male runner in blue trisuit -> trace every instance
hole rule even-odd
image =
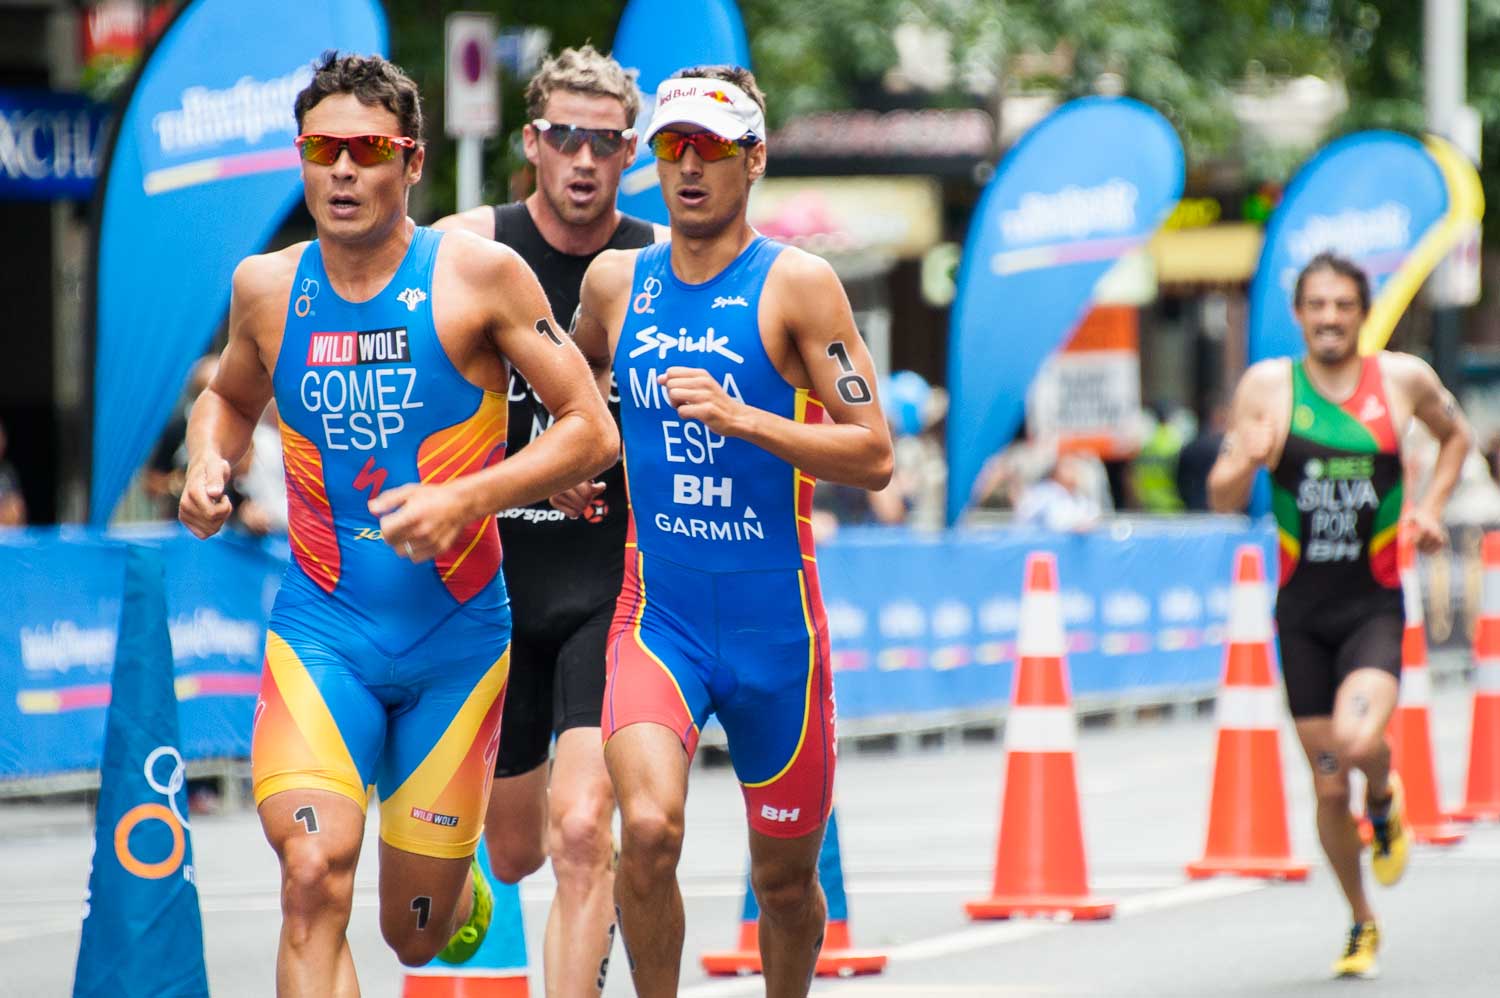
[[[884,488],[892,472],[892,444],[874,389],[876,375],[838,278],[826,261],[759,236],[745,219],[749,190],[766,165],[764,100],[750,72],[733,66],[683,70],[658,88],[649,135],[671,221],[671,243],[601,254],[585,277],[575,341],[598,371],[612,366],[619,387],[631,521],[624,582],[610,634],[604,714],[605,755],[622,813],[622,846],[615,888],[622,933],[639,995],[660,998],[676,994],[684,927],[675,869],[680,853],[689,762],[705,719],[715,712],[726,732],[750,822],[751,881],[761,908],[760,933],[767,996],[806,996],[827,917],[816,866],[831,801],[836,741],[828,634],[818,583],[810,520],[813,483],[819,477],[870,489]]]
[[[278,995],[322,998],[360,993],[346,932],[370,788],[381,796],[380,919],[382,934],[404,964],[419,965],[439,952],[458,961],[473,955],[489,922],[488,888],[469,871],[485,814],[508,666],[509,618],[493,513],[564,490],[607,466],[617,455],[617,433],[583,359],[557,328],[534,277],[514,252],[466,233],[443,234],[415,226],[406,215],[408,193],[423,167],[420,99],[412,80],[383,58],[328,55],[296,102],[306,199],[319,239],[242,261],[235,274],[227,345],[215,378],[194,406],[188,429],[189,464],[179,517],[200,538],[215,533],[232,511],[224,490],[231,465],[245,450],[262,409],[274,393],[281,418],[293,556],[272,612],[252,746],[254,792],[264,830],[281,863],[283,920],[276,973]],[[518,459],[504,461],[508,363],[520,368],[557,419]]]

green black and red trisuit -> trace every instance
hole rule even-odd
[[[1278,527],[1281,571],[1276,617],[1294,715],[1327,714],[1337,684],[1352,668],[1373,666],[1400,674],[1400,635],[1403,612],[1396,539],[1403,499],[1402,470],[1397,440],[1377,356],[1363,358],[1360,382],[1349,398],[1339,404],[1328,400],[1313,387],[1300,360],[1292,363],[1292,411],[1289,431],[1280,461],[1273,473],[1273,508]],[[1296,689],[1300,660],[1327,674],[1309,688]]]

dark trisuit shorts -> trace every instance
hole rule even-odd
[[[510,655],[510,674],[494,774],[502,779],[530,772],[547,762],[552,736],[577,727],[599,727],[606,680],[606,645],[615,603],[613,596],[580,620],[576,615],[553,615],[539,621],[516,616]]]
[[[1294,718],[1331,716],[1338,687],[1357,668],[1375,668],[1389,673],[1399,681],[1402,663],[1402,641],[1405,619],[1401,590],[1384,590],[1357,597],[1324,601],[1312,613],[1305,607],[1277,605],[1276,615],[1282,672],[1290,711]]]

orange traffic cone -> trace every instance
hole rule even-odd
[[[1431,680],[1428,668],[1424,618],[1419,578],[1416,570],[1415,547],[1409,534],[1403,527],[1398,535],[1398,562],[1405,604],[1405,626],[1402,645],[1402,670],[1398,703],[1388,727],[1393,769],[1400,775],[1405,789],[1407,823],[1416,842],[1450,846],[1462,840],[1464,833],[1448,821],[1440,806],[1430,729],[1430,709]]]
[[[1195,880],[1221,874],[1304,881],[1310,866],[1291,858],[1280,749],[1281,698],[1271,669],[1271,622],[1269,593],[1265,582],[1262,552],[1256,545],[1243,545],[1236,551],[1222,689],[1217,701],[1218,733],[1205,857],[1187,866],[1187,874]]]
[[[1470,750],[1465,803],[1453,816],[1468,821],[1500,821],[1500,532],[1489,532],[1484,537],[1482,547],[1483,579],[1481,604],[1474,642],[1474,687]]]
[[[815,967],[815,975],[845,977],[883,972],[888,960],[886,953],[853,948],[848,923],[848,905],[843,880],[836,811],[831,811],[819,856],[818,871],[827,906],[827,921],[824,939]],[[701,963],[707,973],[715,976],[757,974],[763,970],[758,937],[759,908],[753,891],[747,881],[738,944],[734,950],[703,954]]]
[[[966,913],[975,920],[1037,915],[1079,919],[1110,918],[1115,904],[1089,896],[1075,769],[1075,721],[1072,713],[1055,558],[1051,553],[1034,552],[1027,557],[1018,640],[1018,662],[1011,709],[1006,725],[1006,774],[992,896],[965,904]]]

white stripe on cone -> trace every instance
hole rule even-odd
[[[1071,707],[1058,707],[1018,706],[1013,708],[1006,722],[1005,746],[1007,751],[1030,752],[1072,752],[1076,745],[1076,729]]]
[[[1282,702],[1279,690],[1273,687],[1250,687],[1230,686],[1222,689],[1218,696],[1216,706],[1216,718],[1219,729],[1253,730],[1278,729],[1282,710]]]
[[[1066,646],[1062,622],[1062,608],[1059,594],[1054,591],[1030,591],[1023,594],[1017,646],[1018,655],[1022,657],[1039,657],[1060,658],[1065,654]]]
[[[1486,568],[1483,573],[1481,603],[1481,613],[1485,616],[1493,616],[1500,615],[1500,569],[1494,568]]]
[[[1425,624],[1424,618],[1420,584],[1420,579],[1414,569],[1409,571],[1404,571],[1400,573],[1403,596],[1405,619],[1408,626]]]
[[[1402,673],[1398,701],[1398,707],[1428,707],[1431,699],[1431,677],[1428,669],[1424,667],[1416,668],[1406,667]]]
[[[1232,643],[1260,643],[1269,642],[1271,638],[1271,604],[1269,588],[1266,584],[1258,582],[1235,582],[1231,588],[1230,614],[1228,619],[1227,640]]]
[[[1477,663],[1474,678],[1474,687],[1477,692],[1488,694],[1500,694],[1500,660],[1482,660]]]

